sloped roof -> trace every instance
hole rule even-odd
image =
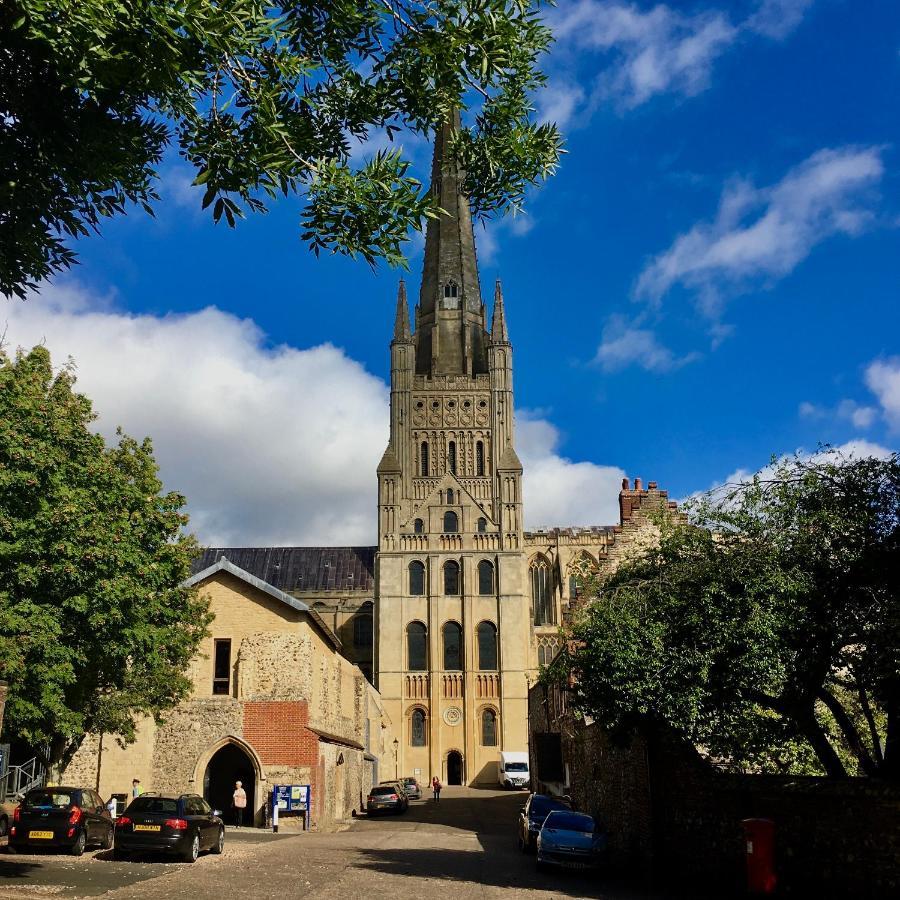
[[[316,611],[312,609],[305,603],[287,594],[278,588],[257,577],[231,562],[226,555],[222,555],[215,562],[194,574],[183,583],[188,586],[194,586],[223,571],[241,580],[298,612],[307,614],[325,636],[337,649],[341,649],[341,642]]]
[[[207,568],[223,556],[244,571],[285,592],[374,591],[374,564],[377,547],[246,547],[242,548],[207,548],[194,562],[191,570],[195,573]]]

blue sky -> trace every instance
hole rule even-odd
[[[568,150],[558,175],[530,197],[526,217],[493,223],[477,231],[484,297],[490,298],[494,278],[502,278],[514,351],[520,442],[524,445],[527,524],[608,524],[615,518],[615,493],[622,474],[656,480],[678,498],[765,464],[770,456],[824,443],[894,449],[900,427],[900,116],[900,5],[890,0],[781,0],[665,4],[562,0],[550,17],[558,42],[546,64],[551,86],[537,101],[539,113],[563,126]],[[79,242],[81,265],[25,304],[7,304],[8,338],[14,344],[45,339],[59,360],[71,353],[108,432],[117,424],[155,438],[166,484],[188,494],[196,527],[205,541],[241,543],[354,542],[374,539],[374,468],[385,440],[388,345],[399,273],[344,259],[312,257],[299,242],[298,207],[289,200],[231,230],[211,225],[185,171],[174,157],[162,168],[165,202],[155,221],[137,212],[106,225],[102,237]],[[411,244],[410,294],[417,296],[422,244]],[[406,147],[425,178],[431,150],[407,139]]]

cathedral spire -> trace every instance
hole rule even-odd
[[[397,305],[393,337],[395,341],[407,341],[411,340],[411,334],[406,286],[405,281],[401,278],[398,288]]]
[[[488,371],[484,348],[484,320],[469,199],[463,191],[465,174],[450,150],[454,137],[461,127],[460,113],[457,109],[436,133],[431,178],[431,192],[442,213],[427,222],[423,274],[416,320],[416,371],[421,374],[479,374]]]
[[[495,285],[494,305],[492,318],[491,343],[508,343],[509,339],[506,325],[501,282],[497,279]]]

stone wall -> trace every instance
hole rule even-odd
[[[723,773],[708,763],[693,747],[670,734],[656,730],[622,745],[613,743],[596,724],[575,717],[567,706],[565,691],[538,684],[530,692],[532,769],[536,790],[569,795],[576,806],[602,820],[609,832],[610,864],[633,877],[652,873],[659,886],[696,895],[701,884],[706,894],[719,898],[743,895],[745,882],[745,844],[741,822],[748,818],[768,818],[775,823],[775,865],[780,895],[871,900],[900,893],[900,786],[863,778],[845,779],[782,777]],[[542,778],[542,762],[553,778]],[[558,747],[559,765],[551,758]]]

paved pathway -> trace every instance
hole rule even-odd
[[[305,897],[333,900],[412,898],[416,900],[477,900],[565,897],[603,898],[607,900],[644,900],[645,895],[609,886],[600,876],[574,873],[536,873],[533,857],[522,856],[515,844],[514,821],[525,795],[446,787],[439,803],[425,801],[414,803],[405,815],[358,819],[342,832],[327,834],[305,834],[251,842],[229,831],[225,857],[205,856],[193,865],[159,863],[152,874],[113,883],[112,869],[136,864],[70,860],[59,863],[68,873],[51,887],[46,877],[40,879],[44,891],[27,874],[13,887],[1,876],[6,859],[0,858],[0,898],[34,896],[40,890],[64,897],[97,895],[111,889],[114,900],[158,900],[184,896],[228,900]],[[109,876],[95,875],[92,885],[71,873],[79,867],[85,873],[109,869]]]

